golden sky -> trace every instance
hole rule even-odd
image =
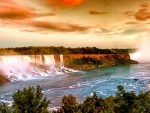
[[[114,48],[116,44],[117,48],[130,48],[137,47],[138,43],[145,37],[149,38],[150,18],[150,0],[0,0],[0,47],[12,47],[35,46],[53,46],[76,47],[87,47],[110,48]]]

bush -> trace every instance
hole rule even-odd
[[[51,113],[150,113],[150,91],[146,92],[140,92],[137,96],[136,93],[133,91],[131,91],[127,92],[124,88],[123,86],[118,86],[118,91],[117,91],[115,96],[110,96],[104,99],[102,97],[98,97],[96,93],[97,92],[94,92],[92,97],[88,97],[82,102],[84,103],[77,103],[76,98],[76,97],[72,95],[64,96],[61,102],[62,106],[56,111],[52,111]],[[1,105],[0,103],[0,113],[49,113],[48,109],[47,111],[48,104],[50,104],[50,101],[45,98],[47,97],[43,97],[40,86],[37,86],[37,88],[35,90],[34,87],[29,86],[29,88],[28,89],[24,88],[23,90],[18,90],[15,94],[14,92],[13,98],[14,100],[12,108],[8,108],[6,104],[2,103]]]
[[[15,113],[41,113],[45,112],[45,111],[50,103],[50,100],[47,100],[45,96],[44,98],[43,95],[41,87],[38,84],[36,89],[34,89],[34,87],[29,86],[29,88],[28,89],[24,88],[23,90],[19,90],[15,93],[14,93],[13,97],[14,103],[13,101],[13,106]]]
[[[11,113],[11,111],[7,106],[5,103],[1,103],[0,106],[0,113]]]
[[[76,97],[70,94],[71,95],[65,96],[64,96],[61,103],[62,103],[62,109],[64,112],[65,113],[73,113],[78,110],[77,109],[78,104],[76,100]]]

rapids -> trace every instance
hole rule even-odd
[[[93,92],[93,91],[97,92],[98,96],[107,97],[111,95],[115,95],[115,93],[117,90],[117,86],[119,85],[123,85],[127,91],[131,91],[132,90],[138,93],[140,91],[146,91],[150,90],[150,64],[148,63],[146,64],[139,64],[129,65],[111,66],[98,68],[87,70],[80,71],[61,74],[57,74],[54,76],[41,76],[35,79],[26,80],[22,80],[6,83],[2,85],[0,85],[0,100],[6,102],[7,102],[11,105],[12,101],[12,97],[13,93],[17,91],[19,89],[23,89],[24,87],[28,87],[29,85],[34,86],[39,85],[41,86],[43,90],[42,91],[47,98],[50,99],[52,104],[48,107],[51,108],[49,109],[59,107],[60,103],[61,100],[64,95],[72,94],[76,96],[78,102],[82,102],[87,96],[92,96]]]
[[[146,91],[150,90],[150,63],[144,63],[128,65],[111,66],[79,71],[75,71],[71,69],[67,68],[63,66],[63,55],[56,55],[58,56],[52,55],[18,55],[14,56],[0,56],[0,72],[11,80],[12,82],[7,83],[0,85],[0,101],[5,102],[12,106],[12,97],[13,93],[19,89],[23,89],[24,87],[40,85],[42,87],[42,91],[47,98],[50,99],[52,104],[49,107],[49,109],[53,109],[59,107],[61,99],[65,95],[72,94],[76,96],[78,102],[82,102],[87,96],[92,96],[93,91],[97,92],[98,96],[107,97],[111,95],[115,95],[118,85],[123,85],[128,92],[132,90],[137,93],[140,91]],[[131,59],[132,58],[132,54],[130,54]]]

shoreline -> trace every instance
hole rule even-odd
[[[69,54],[67,55],[63,55],[63,63],[65,67],[76,70],[87,70],[95,68],[99,68],[107,66],[123,65],[138,64],[138,62],[130,59],[130,58],[129,54]],[[11,81],[1,73],[0,74],[0,84],[3,84],[6,83]],[[56,59],[55,58],[56,62],[57,63],[59,59],[57,58]],[[58,55],[56,56],[58,57]]]

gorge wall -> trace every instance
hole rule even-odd
[[[68,55],[64,55],[64,64],[67,68],[68,67],[75,69],[89,69],[97,67],[108,66],[117,65],[132,64],[136,64],[139,62],[130,59],[130,55],[128,54],[72,54]]]

